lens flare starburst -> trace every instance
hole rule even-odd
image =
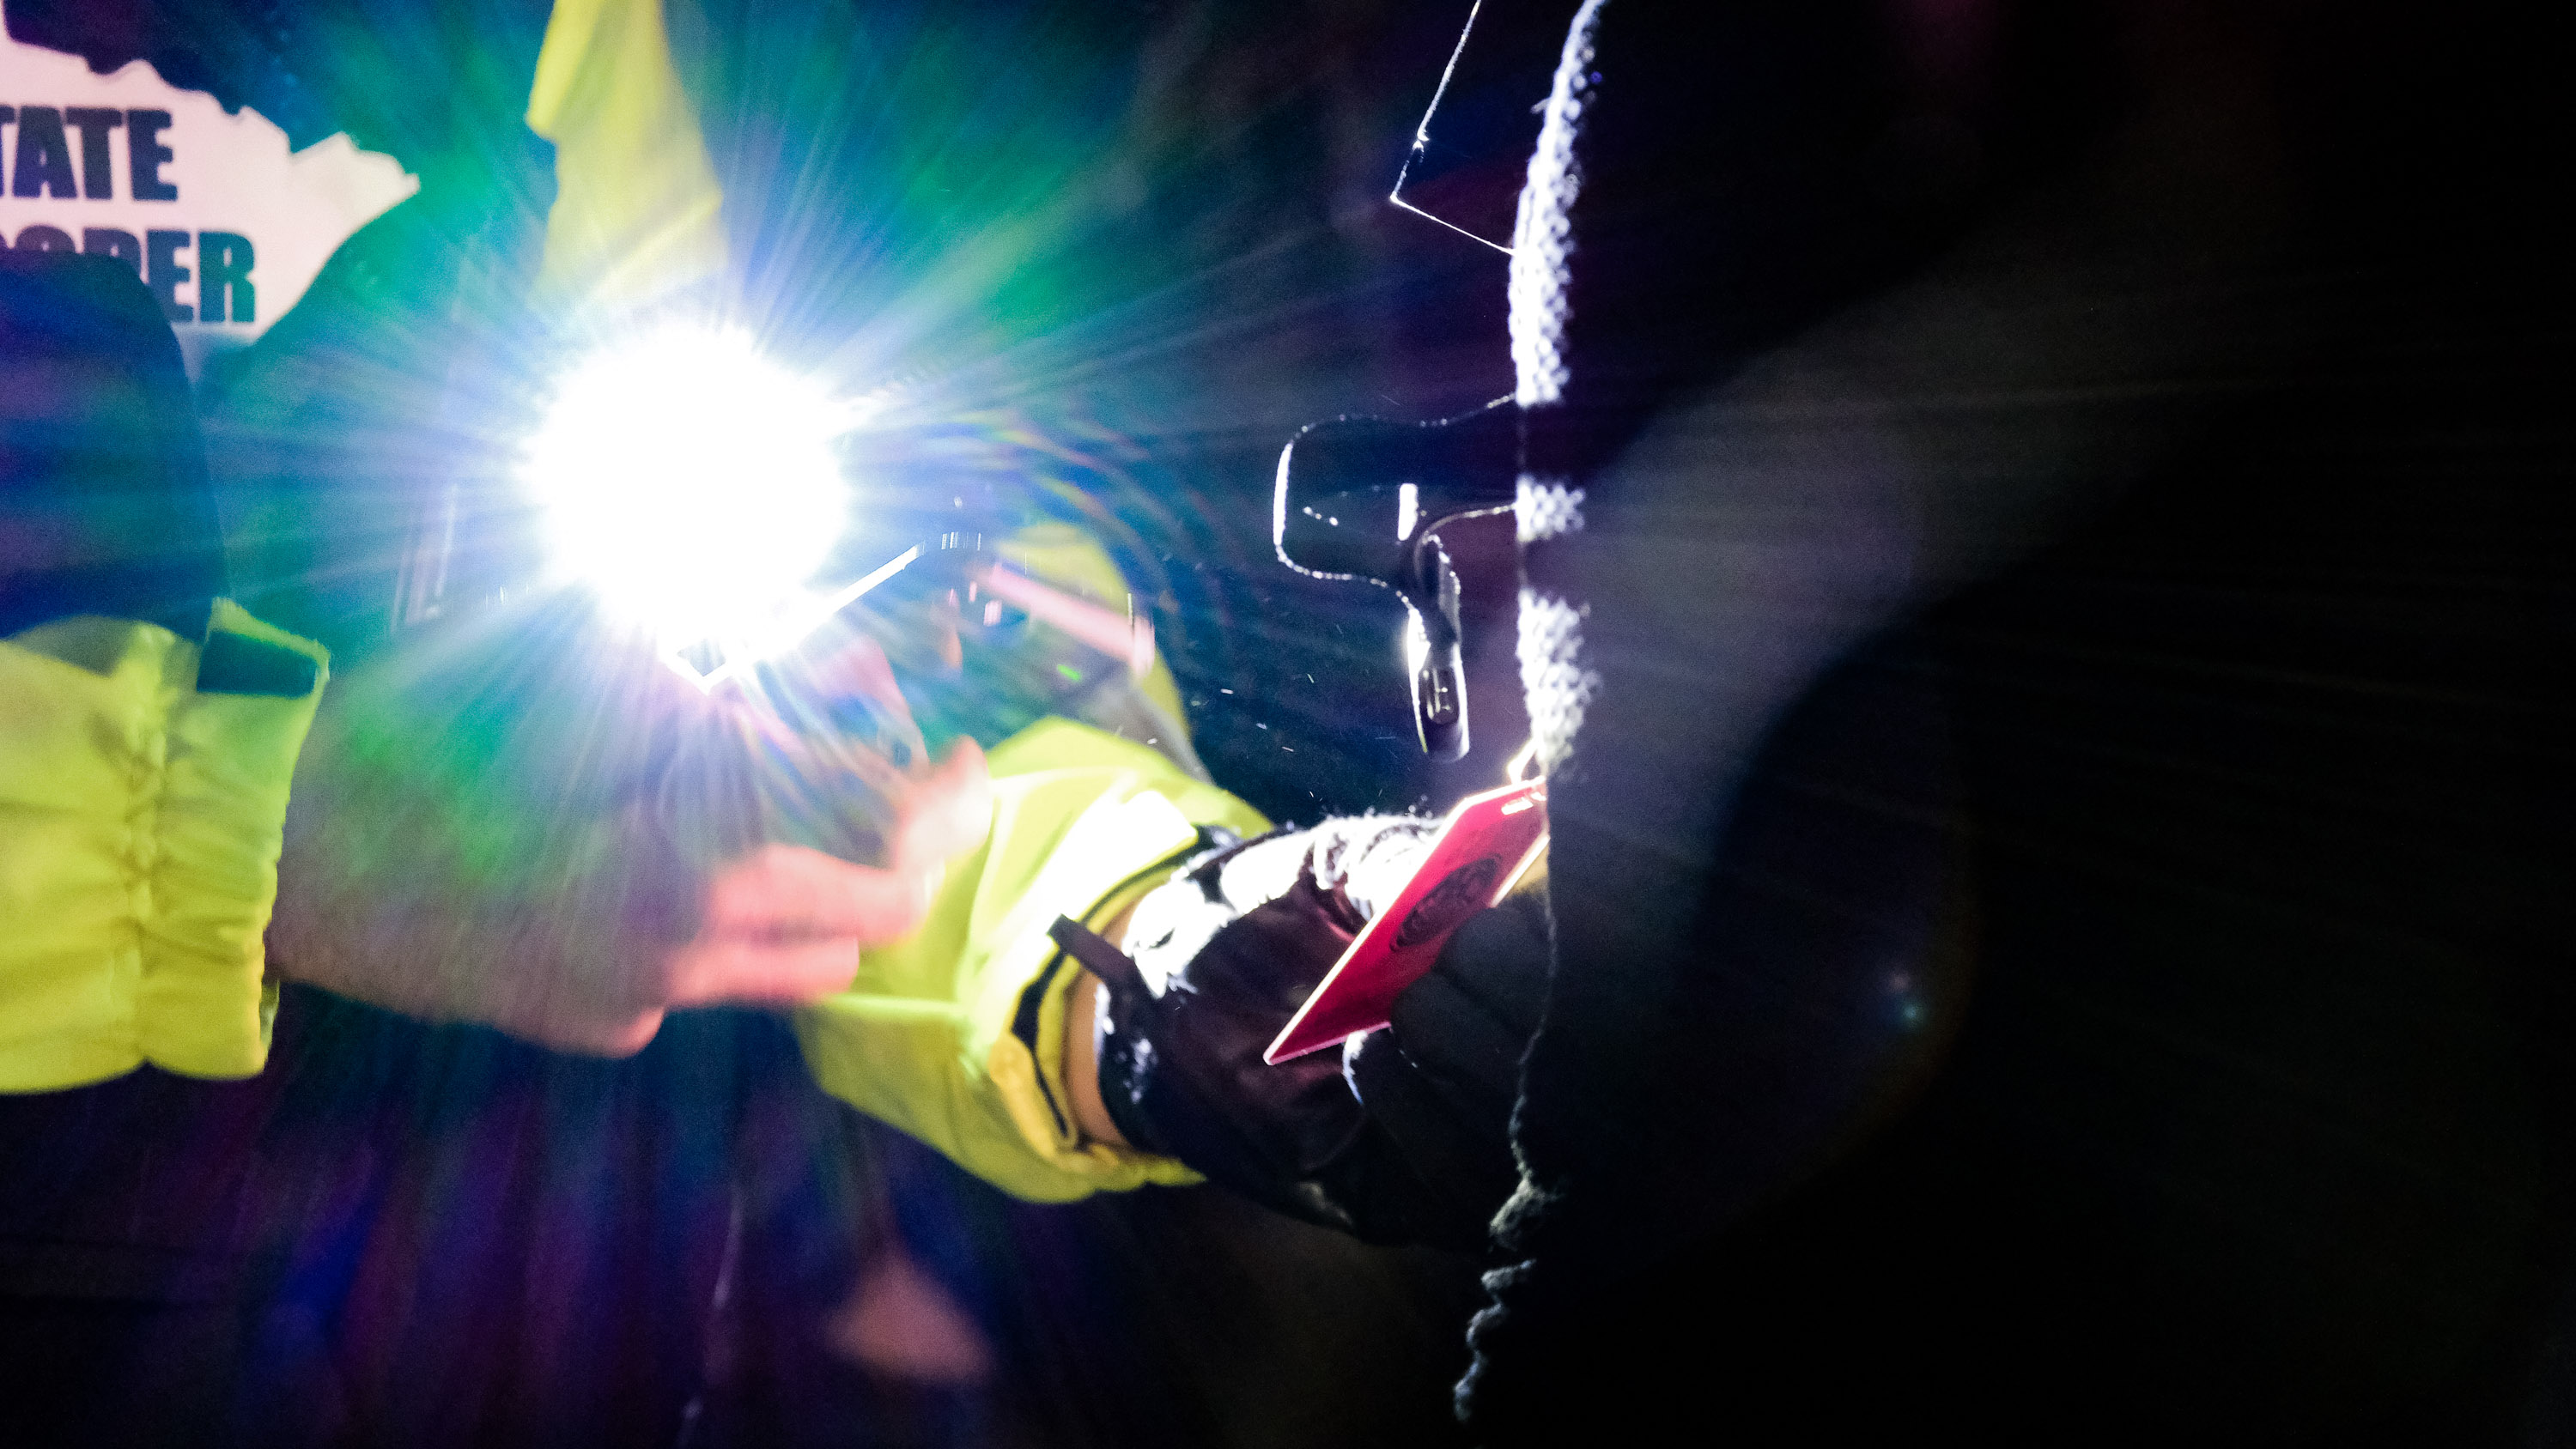
[[[655,632],[666,645],[758,637],[799,597],[848,521],[852,495],[834,451],[834,440],[849,427],[848,412],[821,385],[771,362],[743,330],[670,325],[595,352],[563,375],[521,460],[519,478],[541,513],[548,554],[565,579],[592,588],[611,609]]]

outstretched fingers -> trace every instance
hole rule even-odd
[[[726,1001],[801,1002],[845,988],[856,971],[860,949],[903,938],[922,925],[941,879],[938,869],[894,871],[853,864],[805,847],[772,843],[722,871],[710,885],[701,931],[669,956],[669,1002],[674,1006]]]
[[[853,863],[807,847],[772,842],[721,870],[707,886],[699,931],[665,959],[669,1006],[687,1006],[726,1001],[788,1003],[810,1001],[846,988],[857,971],[860,950],[902,939],[922,926],[942,880],[944,863],[982,843],[991,828],[991,792],[984,756],[972,741],[962,741],[905,795],[889,837],[886,868]]]

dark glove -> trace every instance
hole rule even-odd
[[[1102,1098],[1123,1136],[1141,1148],[1178,1158],[1223,1186],[1283,1213],[1379,1242],[1428,1242],[1477,1251],[1501,1194],[1486,1190],[1503,1174],[1516,1183],[1504,1137],[1518,1047],[1499,1048],[1511,1066],[1481,1071],[1499,1089],[1500,1111],[1473,1140],[1487,1142],[1476,1190],[1435,1187],[1402,1141],[1361,1100],[1340,1058],[1324,1052],[1269,1066],[1260,1054],[1367,922],[1369,902],[1390,897],[1430,829],[1428,821],[1337,820],[1308,832],[1276,834],[1204,856],[1141,907],[1129,933],[1134,959],[1069,920],[1057,923],[1055,938],[1108,986],[1096,1034]],[[1461,1051],[1442,1033],[1435,1059],[1451,1065]],[[1436,1152],[1454,1150],[1448,1139],[1416,1128]]]
[[[1446,944],[1434,968],[1395,1000],[1389,1026],[1358,1039],[1345,1056],[1345,1078],[1369,1115],[1402,1151],[1417,1176],[1443,1200],[1443,1217],[1475,1220],[1480,1232],[1520,1184],[1520,1172],[1510,1144],[1510,1122],[1518,1093],[1521,1064],[1545,1003],[1551,955],[1549,923],[1543,898],[1522,895],[1469,919]]]

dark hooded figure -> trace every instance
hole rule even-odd
[[[1569,33],[1518,219],[1510,317],[1520,405],[1521,665],[1551,795],[1554,971],[1513,1122],[1522,1167],[1464,1402],[1491,1442],[1549,1442],[1685,1413],[1734,1439],[1960,1428],[2018,1440],[2557,1442],[2570,1421],[2566,866],[2565,541],[2543,499],[2567,473],[2563,283],[2531,202],[2570,159],[2542,42],[2500,17],[2399,7],[1687,6],[1592,0]]]
[[[1808,1442],[1960,1430],[2009,1441],[2544,1443],[2573,1434],[2568,911],[2565,531],[2550,504],[2569,470],[2565,281],[2540,200],[2569,170],[2559,48],[2485,8],[1954,4],[1698,5],[1586,0],[1566,37],[1518,212],[1510,274],[1515,406],[1433,434],[1327,423],[1291,445],[1281,495],[1503,467],[1523,543],[1518,656],[1553,825],[1545,918],[1517,904],[1479,919],[1348,1061],[1356,1102],[1256,1194],[1369,1234],[1446,1236],[1493,1206],[1491,1295],[1459,1403],[1483,1442],[1555,1444],[1630,1434]],[[1152,1103],[1120,1067],[1113,1020],[1102,1053],[1111,1108]],[[1223,1180],[1261,1174],[1185,1142],[1170,1146]],[[1276,921],[1211,942],[1276,951]],[[1148,1029],[1168,1079],[1188,1060]]]

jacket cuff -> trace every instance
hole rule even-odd
[[[218,601],[202,644],[153,624],[89,617],[60,620],[0,641],[0,918],[12,923],[0,943],[0,1091],[51,1091],[114,1077],[145,1063],[204,1078],[255,1075],[265,1059],[274,1000],[263,987],[265,929],[274,903],[283,822],[294,766],[328,673],[321,646],[266,625],[229,601]]]
[[[1091,1030],[1091,1022],[1071,1019],[1073,995],[1085,969],[1060,952],[1025,992],[1011,1032],[997,1044],[987,1063],[989,1077],[1003,1096],[1008,1113],[1030,1147],[1054,1166],[1108,1189],[1129,1189],[1147,1184],[1182,1185],[1202,1179],[1178,1160],[1126,1145],[1094,1140],[1083,1134],[1074,1118],[1073,1097],[1067,1070],[1072,1032]],[[1086,914],[1101,925],[1130,905],[1138,892],[1125,894]]]

